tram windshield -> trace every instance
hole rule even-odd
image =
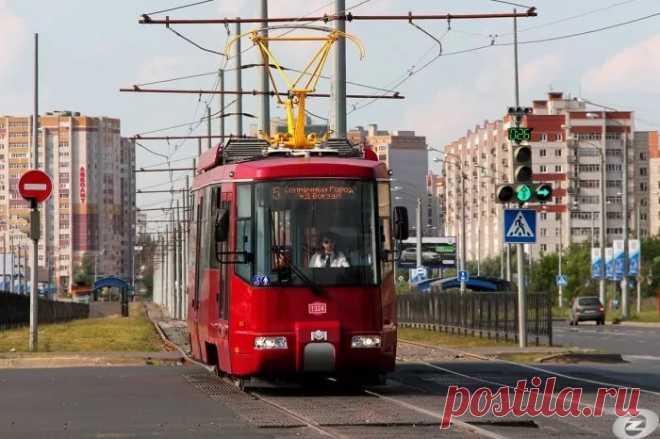
[[[355,180],[336,180],[326,179],[267,182],[254,184],[255,249],[253,273],[270,284],[303,285],[314,284],[319,286],[376,284],[377,279],[374,200],[375,192],[374,183]]]

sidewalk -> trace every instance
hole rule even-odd
[[[185,321],[171,319],[164,314],[162,308],[158,305],[151,302],[145,302],[148,318],[158,326],[169,341],[183,350],[189,357],[192,353],[191,348],[190,337],[187,322]]]
[[[23,353],[0,353],[0,369],[9,368],[49,368],[103,366],[127,366],[164,363],[173,363],[177,364],[185,360],[179,352],[121,352],[69,353],[65,352],[35,353],[27,352]]]

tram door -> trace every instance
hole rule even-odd
[[[192,271],[193,278],[190,291],[188,317],[192,348],[194,358],[202,359],[199,336],[200,289],[200,282],[201,278],[200,261],[201,240],[203,215],[204,197],[201,192],[195,198],[196,202],[193,215],[194,221],[191,228],[193,236],[191,238],[193,245],[189,247],[189,260],[194,261]]]
[[[230,268],[234,264],[224,263],[219,264],[219,275],[217,289],[216,306],[218,319],[216,324],[218,341],[218,358],[220,370],[231,372],[230,360],[229,335],[229,322]],[[227,185],[227,187],[217,194],[218,204],[218,210],[217,215],[222,215],[226,213],[233,217],[232,206],[232,198],[231,185]],[[233,224],[235,222],[230,220],[229,235],[227,240],[216,244],[219,246],[218,251],[226,253],[231,251],[230,245],[233,241],[235,232]]]

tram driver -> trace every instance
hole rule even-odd
[[[322,248],[311,256],[309,266],[311,268],[322,268],[326,267],[341,268],[350,267],[348,260],[344,254],[340,251],[335,250],[335,239],[329,234],[324,234],[322,237],[321,244]]]

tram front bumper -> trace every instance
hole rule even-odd
[[[315,322],[296,322],[292,333],[266,334],[247,331],[235,334],[245,341],[240,343],[243,347],[232,360],[232,373],[239,376],[256,375],[272,375],[306,373],[347,374],[366,372],[388,372],[394,369],[394,351],[390,352],[388,346],[383,346],[384,340],[383,334],[373,331],[364,331],[342,334],[339,321],[319,321]]]

